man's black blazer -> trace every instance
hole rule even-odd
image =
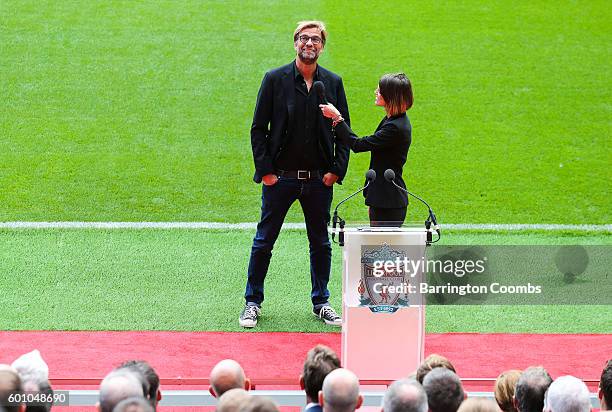
[[[403,114],[383,119],[372,136],[358,138],[348,125],[341,121],[336,127],[336,133],[339,141],[350,146],[355,153],[371,151],[370,168],[376,172],[376,179],[364,192],[366,205],[379,208],[399,208],[408,206],[408,199],[406,194],[395,187],[391,182],[387,182],[384,178],[385,169],[392,169],[395,173],[395,181],[401,187],[406,188],[402,175],[403,169],[411,142],[411,125],[407,116],[404,112]]]
[[[251,130],[251,141],[255,167],[254,182],[260,183],[263,176],[276,172],[274,163],[288,136],[293,132],[295,104],[295,97],[294,62],[268,72],[264,76],[257,98]],[[346,145],[336,144],[331,125],[331,120],[321,117],[319,124],[319,148],[326,165],[324,173],[331,172],[338,176],[340,183],[346,173],[349,157],[349,149]],[[339,109],[346,122],[350,122],[346,96],[341,77],[325,69],[319,65],[318,70],[319,79],[325,86],[327,100]]]

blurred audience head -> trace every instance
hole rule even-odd
[[[261,396],[250,396],[246,401],[242,403],[239,412],[279,412],[279,408],[277,404],[269,398]]]
[[[11,366],[17,371],[23,383],[24,382],[34,382],[39,383],[48,382],[49,374],[48,366],[37,349],[21,356],[14,361]]]
[[[514,402],[515,409],[520,412],[542,412],[544,401],[544,396],[546,391],[552,382],[552,378],[542,366],[527,368],[521,375],[515,387]]]
[[[10,394],[14,394],[19,393],[23,390],[20,377],[15,369],[8,365],[1,364],[0,367],[0,404],[3,404],[6,412],[21,412],[25,411],[25,404],[16,405],[12,406],[8,406]]]
[[[587,412],[591,411],[591,407],[589,391],[585,383],[575,377],[567,375],[557,378],[549,387],[545,397],[544,412]]]
[[[449,369],[438,367],[430,371],[425,377],[423,382],[423,386],[426,391],[430,412],[455,412],[459,407],[465,398],[465,394],[459,377]]]
[[[489,399],[481,398],[473,398],[464,400],[457,411],[458,412],[499,412],[498,405],[493,401]]]
[[[234,360],[226,359],[217,363],[213,368],[210,374],[210,386],[209,390],[212,395],[219,398],[225,392],[231,389],[241,388],[246,390],[250,389],[250,381],[246,376],[244,371],[240,364]]]
[[[135,397],[131,398],[125,399],[118,403],[117,406],[113,410],[113,412],[154,412],[153,407],[148,400],[142,397]]]
[[[112,412],[116,405],[123,400],[134,397],[140,397],[145,398],[145,393],[143,389],[143,383],[140,375],[132,371],[125,369],[120,369],[113,371],[106,376],[100,385],[99,396],[99,401],[97,407],[100,412]]]
[[[384,395],[382,409],[383,412],[428,412],[428,407],[427,396],[421,384],[414,379],[407,378],[395,381],[389,387]]]
[[[331,371],[340,368],[340,362],[335,352],[327,346],[321,345],[317,345],[309,351],[303,366],[303,371],[300,377],[300,385],[305,391],[308,402],[318,402],[318,394],[322,387],[325,378]]]
[[[155,409],[158,403],[161,399],[160,382],[159,376],[148,362],[140,360],[129,360],[120,365],[118,369],[128,369],[140,374],[145,383],[144,389],[146,393],[146,397],[151,405]]]
[[[17,371],[21,380],[23,390],[33,394],[40,394],[51,400],[53,396],[53,390],[48,379],[49,375],[49,368],[38,350],[34,350],[21,356],[14,361],[11,366]],[[26,405],[26,412],[48,412],[52,406],[52,401]]]
[[[516,385],[522,373],[520,370],[508,370],[500,374],[496,380],[494,392],[495,399],[500,409],[504,412],[517,412],[513,402]]]
[[[324,380],[322,389],[319,393],[319,403],[322,407],[324,412],[351,412],[362,406],[363,398],[359,391],[359,381],[356,375],[352,372],[346,369],[338,368],[329,373]]]
[[[250,399],[248,392],[240,388],[232,389],[225,392],[218,400],[216,408],[216,412],[239,412],[243,404]]]
[[[445,357],[441,355],[437,354],[431,354],[424,360],[418,368],[416,372],[416,379],[421,385],[425,376],[433,369],[439,367],[445,368],[450,370],[456,373],[455,369],[451,362]]]
[[[53,404],[52,401],[54,392],[50,385],[49,380],[41,383],[29,382],[23,385],[23,389],[29,393],[39,394],[44,395],[45,398],[50,401],[27,405],[25,412],[47,412],[51,410]]]
[[[600,410],[603,411],[612,410],[612,360],[608,360],[607,363],[602,372],[600,380],[599,387],[598,397],[600,401]]]

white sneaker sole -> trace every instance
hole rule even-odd
[[[342,325],[342,319],[336,322],[330,321],[323,319],[318,315],[313,312],[312,312],[314,316],[318,319],[323,321],[326,324],[332,326],[341,327]]]
[[[239,324],[241,327],[248,328],[253,328],[257,325],[257,321],[243,320],[239,318]]]

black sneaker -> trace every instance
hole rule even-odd
[[[245,305],[245,306],[239,317],[239,323],[241,327],[248,328],[252,328],[256,326],[258,318],[260,315],[261,311],[259,307],[254,305]]]
[[[342,326],[342,319],[335,311],[331,306],[327,305],[321,307],[318,311],[313,308],[313,314],[324,321],[326,324],[336,326]]]

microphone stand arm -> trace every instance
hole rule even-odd
[[[397,188],[415,198],[424,204],[428,209],[428,217],[425,222],[425,226],[427,231],[427,244],[435,243],[439,241],[441,237],[440,228],[437,221],[435,214],[429,204],[423,199],[398,185],[394,180],[390,180]],[[431,226],[433,222],[433,228],[436,232],[438,236],[436,240],[432,242],[432,230]]]
[[[367,188],[371,182],[372,181],[368,181],[365,186],[352,194],[348,197],[339,202],[335,209],[334,213],[336,213],[339,207],[344,203]]]
[[[339,235],[338,239],[338,243],[340,246],[344,246],[344,228],[346,223],[344,219],[341,218],[338,214],[338,209],[342,204],[350,199],[367,188],[372,181],[368,180],[365,186],[352,194],[337,204],[334,211],[332,223],[333,223],[332,240],[335,243],[335,233],[336,225],[339,224],[340,226],[340,230],[338,234]]]

